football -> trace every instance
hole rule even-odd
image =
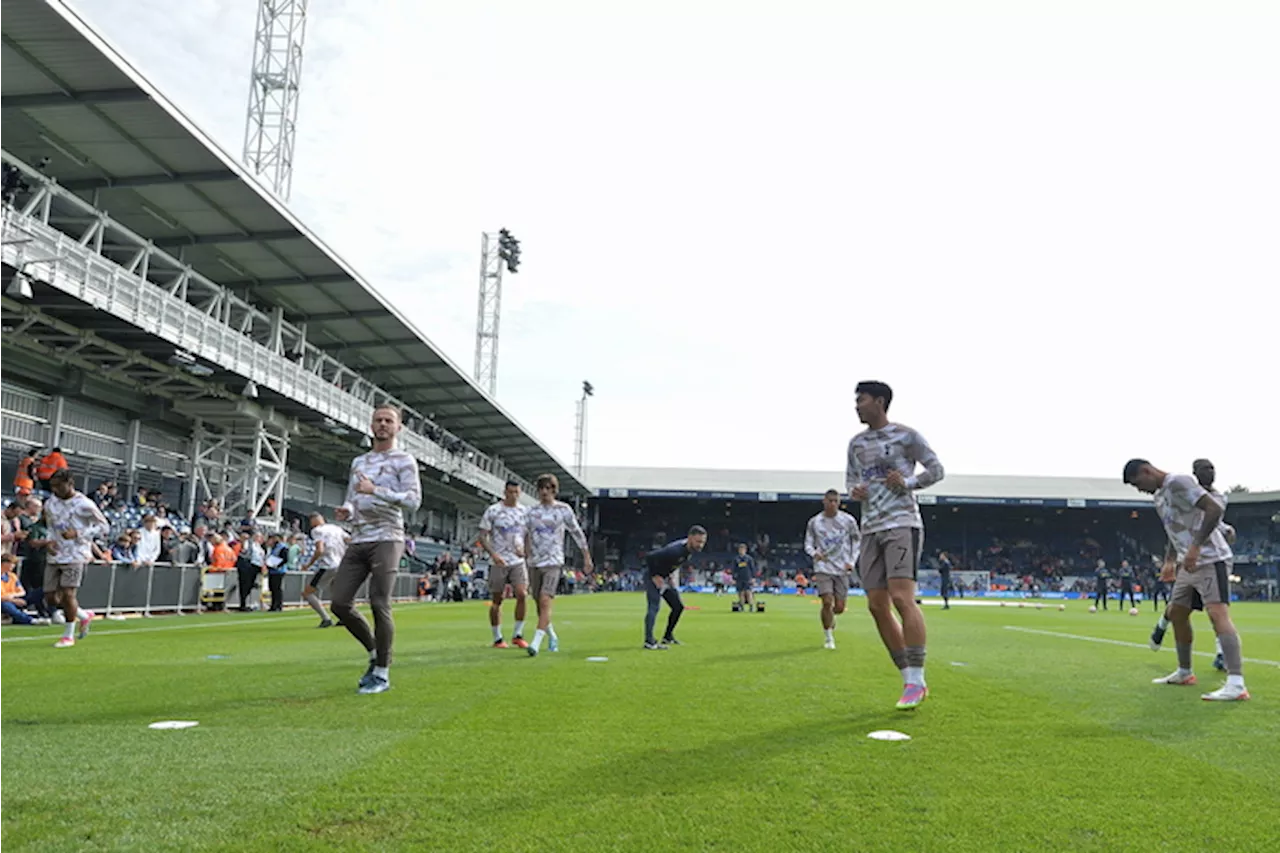
[[[1097,612],[1097,608],[1095,605],[1091,605],[1088,612],[1092,613],[1096,613]]]
[[[1139,615],[1139,610],[1135,606],[1129,610],[1129,615],[1134,616]]]

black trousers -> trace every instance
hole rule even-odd
[[[283,611],[283,587],[284,573],[269,573],[268,580],[271,598],[270,611]]]
[[[260,570],[255,566],[237,566],[239,599],[240,599],[239,610],[248,610],[248,596],[255,587]]]
[[[664,638],[672,636],[684,608],[678,589],[667,582],[661,592],[655,585],[652,576],[646,579],[647,611],[645,621],[645,642],[651,642],[655,640],[654,629],[661,602],[665,599],[670,609],[667,626]]]

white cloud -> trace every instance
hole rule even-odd
[[[1215,459],[1224,481],[1280,488],[1275,377],[1280,177],[1276,8],[1271,3],[1085,2],[955,4],[931,2],[831,4],[360,2],[311,1],[292,205],[460,365],[472,364],[479,231],[508,225],[523,239],[524,267],[504,288],[499,399],[565,460],[572,458],[573,408],[581,379],[592,380],[591,463],[837,470],[854,423],[851,390],[857,378],[884,378],[898,390],[893,414],[924,431],[953,472],[1115,476],[1131,454],[1177,469],[1203,454]],[[76,5],[229,150],[240,151],[252,45],[253,3],[81,0]]]

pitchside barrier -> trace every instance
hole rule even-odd
[[[88,566],[77,597],[79,605],[96,611],[101,615],[132,613],[144,614],[202,612],[210,609],[207,599],[211,590],[220,592],[226,606],[239,605],[238,574],[234,569],[223,573],[207,571],[197,566],[162,563],[136,568],[124,563],[93,563]],[[313,572],[285,572],[282,593],[285,606],[304,605],[302,591]],[[418,575],[398,571],[393,592],[393,600],[412,600],[417,598]],[[254,600],[264,604],[270,599],[265,575],[259,575]],[[367,601],[367,581],[358,591],[357,601]]]
[[[951,595],[953,599],[961,598],[1064,600],[1090,600],[1094,598],[1094,594],[1087,592],[1057,592],[1043,591],[1035,593],[1018,591],[984,591],[982,592],[967,592],[962,596]],[[811,587],[802,592],[793,585],[780,589],[756,586],[753,592],[788,595],[817,595],[816,590]],[[715,586],[705,585],[686,585],[681,587],[681,592],[698,593],[715,593]],[[941,590],[919,587],[916,593],[923,597],[941,597]],[[860,588],[850,588],[849,596],[865,596],[865,591]],[[1116,601],[1122,598],[1119,593],[1114,591],[1108,594],[1108,600]],[[737,593],[737,586],[730,585],[723,590],[733,595]],[[1142,593],[1136,593],[1136,600],[1140,602],[1147,600]],[[1232,593],[1231,598],[1232,602],[1240,600],[1239,594]]]

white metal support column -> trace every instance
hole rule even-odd
[[[128,481],[128,494],[132,496],[136,492],[138,484],[137,479],[138,450],[140,441],[141,421],[134,419],[129,422],[124,458]]]
[[[496,397],[502,277],[504,265],[499,253],[499,241],[496,234],[483,233],[482,238],[482,256],[480,274],[474,370],[473,375],[477,384],[488,392],[490,396]]]
[[[65,397],[57,394],[53,399],[50,416],[49,431],[49,437],[50,447],[59,447],[62,440],[62,428],[65,410]]]
[[[245,138],[244,161],[255,174],[265,177],[277,195],[287,200],[290,194],[300,79],[307,6],[307,0],[259,0],[259,7]]]
[[[198,495],[201,500],[214,499],[220,503],[223,519],[236,520],[252,509],[262,526],[274,528],[280,525],[287,480],[288,451],[290,442],[290,432],[268,419],[243,420],[229,425],[224,429],[212,432],[203,422],[197,429],[193,441],[194,484],[191,510]],[[275,504],[268,511],[268,502],[272,498]]]

